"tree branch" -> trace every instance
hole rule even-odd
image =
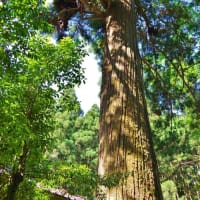
[[[104,20],[104,17],[83,17],[82,20]]]
[[[91,3],[86,0],[80,0],[80,1],[83,5],[89,9],[97,15],[99,16],[103,16],[104,14],[104,12],[99,9]]]
[[[111,2],[113,0],[100,0],[100,2],[104,9],[108,10],[110,8]]]
[[[145,22],[148,29],[151,27],[150,22],[145,12],[145,10],[143,6],[141,4],[139,0],[135,0],[135,4],[137,8],[138,13],[142,16]]]
[[[170,60],[166,53],[155,46],[153,42],[152,43],[153,47],[158,51],[161,52],[166,59],[167,60],[169,61],[175,70],[178,76],[179,76],[183,83],[187,88],[190,93],[194,99],[195,101],[196,99],[194,93],[194,91],[191,85],[190,86],[188,82],[186,82],[186,81],[183,73],[181,73],[177,66]],[[180,62],[179,65],[180,67]]]
[[[170,98],[172,97],[172,95],[167,88],[162,78],[160,73],[158,72],[156,68],[151,65],[145,58],[141,58],[142,62],[149,68],[153,75],[154,75],[155,79],[159,79],[160,86],[167,96]]]
[[[179,63],[179,65],[178,67],[173,63],[169,57],[166,52],[158,48],[155,44],[155,42],[153,38],[151,37],[149,37],[149,40],[152,47],[155,51],[159,52],[164,56],[166,60],[170,62],[170,63],[173,67],[176,72],[178,77],[180,77],[180,78],[185,86],[192,96],[195,101],[196,99],[193,88],[192,87],[185,79],[185,78],[181,64],[180,60]],[[141,39],[147,43],[148,43],[147,38],[144,37],[144,35],[140,34]],[[147,62],[144,63],[150,68],[151,64],[147,64]],[[151,69],[155,71],[154,68],[151,68]],[[181,69],[181,72],[179,68],[179,66]],[[162,80],[161,76],[160,77]]]

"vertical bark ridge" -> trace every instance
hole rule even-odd
[[[104,65],[102,71],[101,106],[99,153],[99,164],[98,171],[99,175],[114,179],[119,172],[121,178],[116,180],[116,184],[111,185],[105,185],[108,187],[102,187],[105,193],[106,199],[111,200],[131,199],[140,200],[162,200],[162,196],[158,177],[156,176],[157,168],[151,140],[149,124],[143,90],[142,67],[137,47],[136,28],[136,13],[135,15],[133,0],[116,0],[110,8],[106,21],[106,43]]]

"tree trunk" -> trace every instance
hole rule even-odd
[[[18,188],[21,182],[23,181],[25,169],[26,157],[27,157],[28,149],[27,145],[25,144],[23,147],[23,151],[19,159],[19,163],[17,169],[13,169],[13,172],[10,179],[10,185],[8,187],[7,198],[6,196],[5,200],[13,200],[15,199],[15,195]]]
[[[98,173],[101,178],[101,183],[98,200],[101,193],[105,194],[104,198],[108,200],[159,200],[163,199],[159,180],[158,171],[152,141],[144,94],[142,75],[142,65],[138,51],[136,33],[136,17],[134,0],[114,0],[110,7],[106,19],[106,43],[104,63],[102,71],[101,105],[100,114],[99,156],[98,167]]]

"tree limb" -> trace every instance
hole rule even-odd
[[[110,8],[111,2],[113,0],[100,0],[100,2],[104,9],[108,10]]]
[[[104,20],[104,17],[83,17],[82,20]]]
[[[137,8],[138,13],[142,16],[146,24],[147,28],[150,28],[151,27],[150,22],[145,12],[146,12],[144,8],[141,4],[139,0],[136,0],[134,1]]]
[[[80,1],[83,5],[89,9],[97,15],[99,16],[103,16],[104,14],[104,12],[99,9],[91,3],[86,0],[80,0]]]
[[[155,45],[155,42],[153,38],[151,37],[149,37],[149,40],[152,47],[155,51],[159,52],[164,56],[166,60],[170,62],[170,63],[173,67],[173,68],[176,72],[178,77],[180,77],[180,78],[185,86],[192,96],[195,101],[196,99],[193,88],[192,87],[185,79],[184,73],[182,71],[183,71],[180,60],[179,62],[179,66],[178,68],[171,60],[165,51],[162,50]],[[147,38],[145,38],[141,33],[140,36],[144,42],[148,43]],[[154,68],[150,68],[151,64],[147,64],[147,61],[145,61],[145,63],[150,69],[155,71]],[[180,71],[179,67],[181,68],[181,71]],[[162,80],[161,76],[160,77]],[[143,60],[144,62],[144,59]]]

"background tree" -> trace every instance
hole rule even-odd
[[[150,118],[154,135],[157,156],[160,163],[161,180],[163,183],[164,196],[166,200],[170,198],[167,194],[168,186],[173,187],[176,185],[176,192],[174,191],[173,199],[177,198],[198,199],[199,194],[197,189],[200,176],[196,176],[199,160],[199,141],[197,138],[197,133],[199,129],[197,125],[199,117],[199,68],[198,64],[199,60],[199,48],[198,42],[199,32],[198,25],[199,21],[198,10],[198,4],[196,1],[186,2],[167,2],[162,1],[159,5],[149,3],[150,11],[154,13],[151,18],[152,22],[158,31],[157,35],[150,35],[147,38],[142,30],[139,35],[142,46],[143,61],[146,66],[145,71],[145,88],[150,110]],[[154,55],[152,59],[152,51]]]
[[[69,91],[68,89],[67,94],[71,93],[73,97],[72,99],[76,98],[76,100],[73,100],[73,109],[61,111],[57,112],[55,116],[56,124],[56,128],[53,134],[54,140],[56,140],[52,152],[49,152],[49,156],[65,161],[69,164],[84,164],[95,171],[96,171],[97,159],[98,137],[98,133],[99,109],[97,105],[93,105],[91,109],[84,115],[80,107],[80,103],[77,101],[74,91],[75,90]]]
[[[57,109],[55,106],[57,95],[63,91],[67,87],[71,87],[75,84],[79,84],[83,78],[83,72],[80,66],[82,59],[85,54],[81,46],[72,42],[71,38],[65,38],[55,46],[48,35],[42,34],[42,32],[52,30],[44,18],[46,18],[46,11],[44,5],[35,1],[30,2],[25,0],[23,1],[8,1],[1,6],[0,11],[1,16],[5,16],[1,20],[0,36],[1,44],[0,48],[1,52],[0,84],[1,108],[0,112],[1,116],[0,123],[1,123],[0,132],[0,157],[1,169],[7,172],[9,176],[9,180],[7,192],[5,199],[13,200],[20,184],[25,178],[30,177],[26,172],[32,173],[30,168],[38,167],[40,157],[42,156],[50,140],[50,132],[53,127],[53,115]],[[1,197],[4,198],[4,193]]]
[[[69,108],[68,104],[70,99],[73,101],[70,104],[70,109],[62,109],[57,112],[55,116],[56,125],[55,130],[52,135],[53,135],[53,144],[49,150],[45,157],[43,166],[47,167],[42,170],[45,171],[46,177],[44,175],[40,182],[46,186],[56,188],[60,188],[65,189],[71,194],[81,195],[87,197],[87,199],[93,199],[94,192],[96,188],[96,182],[97,178],[96,174],[97,158],[98,157],[97,152],[98,145],[97,132],[99,116],[99,108],[95,105],[84,115],[80,107],[80,103],[78,102],[73,89],[68,89],[63,96],[71,96],[66,102],[66,98],[60,98],[59,104],[61,104],[63,108]]]

